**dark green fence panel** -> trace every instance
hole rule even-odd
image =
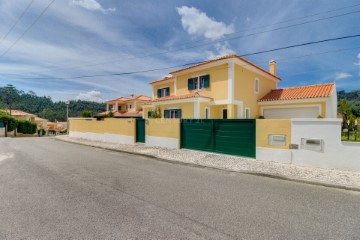
[[[5,126],[6,125],[2,122],[0,122],[0,128],[4,128]]]
[[[145,119],[136,119],[136,142],[146,143],[145,142]]]
[[[256,119],[214,119],[210,120],[208,119],[194,120],[196,119],[186,120],[183,119],[181,125],[181,147],[183,148],[206,151],[215,152],[248,157],[256,158]]]
[[[256,123],[254,119],[240,119],[232,120],[216,120],[214,125],[215,129],[214,133],[215,135],[215,152],[230,154],[254,158],[256,157]]]
[[[211,151],[213,150],[213,146],[212,121],[207,119],[205,120],[197,120],[192,119],[188,120],[182,120],[181,127],[181,144],[182,148],[194,149],[196,150]]]

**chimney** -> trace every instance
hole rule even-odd
[[[276,64],[277,64],[275,60],[270,60],[269,63],[269,71],[271,74],[276,76]]]

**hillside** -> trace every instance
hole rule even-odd
[[[48,119],[50,121],[66,121],[66,105],[64,101],[54,102],[51,97],[41,96],[37,96],[36,93],[32,92],[25,93],[16,89],[17,97],[14,104],[13,104],[12,108],[34,114],[42,118]],[[76,117],[80,116],[80,113],[85,110],[90,111],[94,115],[100,112],[105,111],[106,107],[106,103],[89,102],[91,101],[71,100],[69,106],[69,117]],[[4,109],[5,107],[4,103],[0,103],[0,109]],[[1,92],[3,88],[0,88],[0,92]]]
[[[356,117],[360,117],[360,90],[357,90],[349,92],[341,91],[337,92],[338,96],[338,111],[341,112],[340,107],[341,103],[343,99],[346,99],[347,104],[348,108],[348,113],[350,113]]]

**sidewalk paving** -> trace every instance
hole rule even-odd
[[[106,149],[144,155],[163,160],[203,166],[231,171],[268,176],[301,182],[352,190],[360,191],[360,172],[343,171],[332,169],[327,169],[297,166],[267,161],[263,161],[230,155],[213,153],[183,149],[172,149],[157,147],[148,147],[143,144],[130,145],[96,141],[76,138],[71,138],[67,135],[57,136],[56,139],[64,141],[86,145]]]

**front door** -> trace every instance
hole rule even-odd
[[[227,109],[222,109],[222,117],[223,119],[227,119]]]

